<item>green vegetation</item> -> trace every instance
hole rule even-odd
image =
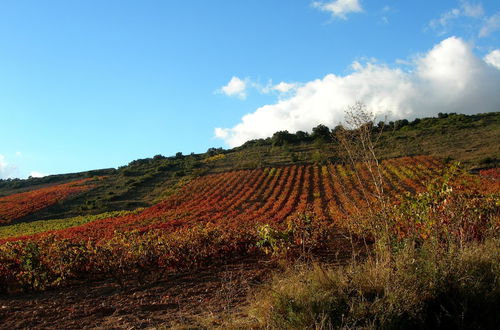
[[[469,168],[499,166],[500,152],[500,112],[473,115],[453,114],[440,114],[438,118],[431,118],[417,119],[405,125],[397,126],[395,130],[385,131],[379,142],[378,151],[384,158],[390,158],[402,155],[410,155],[423,154],[436,156],[444,159],[448,158],[462,163]]]
[[[482,114],[471,115],[455,114],[441,114],[436,118],[428,118],[416,119],[412,121],[402,120],[386,123],[381,122],[373,128],[376,135],[381,130],[383,131],[375,147],[379,159],[418,155],[429,155],[444,159],[459,161],[469,169],[499,166],[500,152],[500,111]],[[212,163],[211,172],[230,170],[236,168],[272,167],[288,165],[295,163],[323,163],[327,160],[337,162],[342,160],[342,148],[336,139],[332,140],[326,133],[325,126],[319,125],[313,129],[313,134],[299,131],[294,134],[287,131],[276,132],[271,138],[251,140],[239,147],[225,151],[225,158]],[[338,126],[330,130],[334,135],[342,128]]]
[[[120,211],[108,212],[95,215],[78,216],[70,218],[60,219],[41,220],[34,222],[24,223],[20,223],[4,226],[0,226],[0,238],[23,236],[31,235],[48,231],[58,230],[73,227],[97,220],[108,218],[123,216],[131,214],[136,214],[142,210],[140,209],[133,211]]]

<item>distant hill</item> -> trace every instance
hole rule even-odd
[[[218,173],[240,169],[249,169],[300,164],[340,162],[341,149],[338,143],[332,136],[333,129],[320,125],[312,129],[312,133],[302,132],[290,133],[286,131],[278,132],[266,139],[251,140],[239,147],[227,150],[220,148],[210,148],[206,153],[185,155],[179,153],[171,157],[157,155],[151,158],[135,160],[117,169],[105,169],[76,173],[55,175],[39,178],[0,180],[0,197],[96,176],[105,176],[93,189],[68,198],[22,219],[24,221],[60,218],[122,210],[128,210],[150,206],[164,198],[193,178],[212,173]],[[462,162],[466,168],[471,170],[498,166],[500,157],[500,112],[473,115],[451,114],[439,114],[437,118],[424,118],[411,121],[405,120],[380,124],[373,129],[382,131],[376,150],[381,159],[385,159],[403,156],[426,155],[437,157],[444,160],[453,160]]]

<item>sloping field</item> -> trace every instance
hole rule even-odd
[[[159,203],[145,210],[83,217],[46,221],[26,235],[5,237],[0,240],[0,292],[16,292],[20,290],[37,290],[69,284],[76,280],[111,278],[121,285],[132,276],[140,283],[155,282],[168,274],[199,269],[230,258],[277,251],[287,244],[294,244],[298,247],[307,245],[321,251],[330,243],[338,253],[348,249],[350,244],[336,244],[345,238],[343,232],[359,214],[364,219],[367,211],[378,213],[376,199],[382,195],[387,199],[396,201],[407,193],[424,192],[429,181],[435,178],[446,179],[448,171],[443,163],[432,157],[419,156],[385,160],[379,167],[371,168],[366,165],[297,165],[249,170],[240,170],[202,176],[190,181]],[[496,171],[483,178],[463,173],[451,187],[431,187],[431,191],[451,190],[458,196],[464,191],[467,202],[466,212],[485,209],[485,219],[496,218],[495,198],[486,200],[486,209],[480,205],[485,194],[498,194],[500,183],[494,178]],[[433,222],[414,225],[414,212],[410,209],[387,228],[402,237],[410,233],[425,237],[434,227]],[[448,209],[449,197],[429,206],[433,213]],[[482,228],[482,215],[478,226],[467,223],[467,227]],[[411,208],[421,204],[405,204]],[[444,224],[448,216],[444,215]]]
[[[16,194],[11,195],[0,198],[0,224],[7,224],[54,204],[72,195],[86,191],[92,188],[92,184],[89,184],[90,178],[67,183]]]
[[[378,171],[370,172],[366,166],[357,166],[357,171],[350,166],[336,164],[327,165],[295,165],[283,167],[233,171],[199,177],[183,187],[177,192],[158,204],[139,213],[97,220],[67,229],[51,232],[62,238],[99,240],[113,236],[116,231],[122,232],[134,230],[145,231],[156,229],[172,229],[182,227],[190,227],[196,224],[212,223],[222,226],[237,226],[260,223],[279,223],[300,212],[312,211],[318,219],[334,222],[347,213],[363,208],[375,195],[376,188],[374,184],[379,175]],[[407,192],[415,192],[425,187],[426,181],[439,173],[444,165],[434,158],[426,156],[419,156],[387,160],[382,163],[381,170],[384,194],[394,196]]]

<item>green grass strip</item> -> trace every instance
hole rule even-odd
[[[123,216],[140,212],[143,209],[138,209],[133,211],[117,211],[107,212],[95,215],[87,215],[61,219],[55,219],[34,221],[32,222],[18,223],[6,226],[0,226],[0,238],[4,238],[31,235],[53,230],[59,230],[77,226],[94,221],[107,218]]]

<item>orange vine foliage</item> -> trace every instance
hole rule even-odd
[[[254,253],[258,247],[274,252],[294,244],[303,248],[320,247],[339,225],[349,227],[354,215],[378,222],[377,212],[384,209],[373,210],[378,196],[375,191],[384,190],[384,197],[396,202],[383,216],[391,215],[387,221],[387,229],[396,241],[410,237],[420,241],[432,235],[439,237],[457,237],[459,241],[479,240],[489,231],[498,231],[498,208],[495,204],[499,189],[497,180],[464,174],[453,179],[453,184],[447,184],[445,166],[433,157],[420,156],[393,159],[382,162],[380,169],[376,174],[366,165],[347,166],[338,164],[320,165],[296,165],[274,168],[234,171],[200,177],[183,186],[181,190],[142,212],[97,220],[71,228],[23,237],[13,237],[0,241],[0,293],[25,289],[42,289],[67,283],[74,279],[89,277],[111,277],[121,284],[128,276],[135,275],[140,282],[156,281],[165,273],[197,268],[228,257]],[[444,178],[445,184],[427,183],[434,178]],[[378,226],[364,227],[361,221],[360,233]],[[383,178],[377,183],[376,176]],[[492,192],[497,195],[483,195]]]
[[[500,181],[500,168],[496,167],[498,168],[494,168],[482,170],[479,173],[480,176],[489,178],[493,179],[497,181]]]
[[[138,214],[99,220],[75,227],[34,236],[38,237],[53,234],[61,238],[80,240],[100,240],[112,237],[115,233],[136,230],[143,232],[154,229],[174,230],[199,224],[213,223],[221,226],[238,227],[244,225],[261,223],[282,224],[288,217],[311,209],[319,219],[333,223],[341,221],[346,214],[365,208],[371,199],[375,198],[371,175],[366,167],[361,165],[355,170],[352,166],[331,164],[328,165],[295,165],[269,169],[240,170],[204,176],[193,180],[177,193]],[[381,174],[384,178],[384,188],[389,196],[397,196],[404,192],[418,192],[425,188],[426,180],[439,174],[444,165],[433,158],[425,156],[399,158],[383,162]],[[31,236],[6,239],[13,240],[35,238]]]
[[[0,224],[7,224],[42,209],[68,197],[68,196],[88,190],[93,186],[86,183],[90,180],[90,178],[74,181],[49,187],[11,195],[0,198]]]

